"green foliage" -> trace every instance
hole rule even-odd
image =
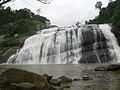
[[[102,2],[100,1],[98,1],[95,6],[95,8],[96,8],[100,10],[101,10],[102,4]]]
[[[93,20],[89,20],[88,24],[89,23],[92,24],[97,24],[95,23],[100,24],[107,23],[111,23],[115,26],[120,27],[120,0],[115,0],[117,1],[113,1],[109,3],[107,7],[101,9],[98,16],[94,19]]]
[[[11,10],[11,8],[9,7],[5,8],[1,7],[3,8],[0,8],[0,35],[5,35],[7,37],[12,37],[16,34],[20,35],[18,36],[25,35],[29,35],[34,34],[37,30],[38,29],[42,29],[47,28],[48,24],[48,22],[51,22],[48,19],[42,16],[36,15],[30,11],[31,10],[24,8],[26,9],[14,10],[16,11]]]

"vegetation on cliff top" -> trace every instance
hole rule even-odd
[[[111,23],[115,26],[118,27],[120,27],[120,0],[115,0],[117,1],[113,1],[109,2],[108,6],[106,7],[101,8],[98,16],[93,19],[94,20],[89,20],[88,23],[91,24],[98,24]]]
[[[42,16],[36,15],[28,9],[24,8],[26,9],[15,10],[11,10],[11,8],[9,7],[6,8],[2,7],[0,9],[0,35],[5,35],[6,37],[11,36],[9,37],[13,36],[17,36],[25,34],[31,34],[35,32],[36,32],[37,29],[43,29],[47,27],[47,25],[51,22],[48,19]]]

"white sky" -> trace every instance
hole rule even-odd
[[[40,15],[45,16],[53,23],[51,24],[55,24],[60,26],[71,25],[78,21],[82,22],[82,23],[86,20],[91,19],[89,18],[93,18],[98,14],[98,10],[95,9],[95,5],[97,1],[100,1],[98,0],[52,0],[51,4],[46,5],[39,3],[35,0],[17,0],[14,2],[9,3],[9,5],[13,8],[17,9],[24,8],[28,8],[32,10],[32,11],[36,13],[36,10],[39,8],[41,8]],[[106,6],[107,5],[109,0],[99,0],[103,2],[103,6]]]

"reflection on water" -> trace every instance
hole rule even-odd
[[[63,75],[74,79],[76,78],[81,79],[84,75],[88,75],[91,79],[87,81],[82,80],[78,81],[74,81],[71,83],[68,84],[72,87],[64,89],[65,90],[120,90],[120,76],[115,74],[116,73],[108,72],[96,72],[92,69],[97,65],[6,65],[8,66],[4,65],[1,65],[0,68],[17,68],[22,69],[33,72],[40,74],[46,74],[44,73],[51,75],[55,76],[53,77],[55,78],[60,76],[64,76]]]

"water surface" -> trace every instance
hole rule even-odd
[[[79,64],[81,65],[2,65],[1,64],[0,69],[2,72],[2,68],[16,68],[26,70],[32,72],[34,72],[38,74],[46,74],[53,75],[55,79],[56,78],[64,75],[65,76],[69,77],[73,79],[81,79],[83,76],[88,75],[91,79],[86,81],[82,80],[76,81],[71,82],[73,83],[68,83],[68,85],[72,86],[69,88],[63,89],[66,90],[120,90],[120,76],[118,74],[111,72],[101,71],[103,72],[96,72],[92,69],[95,69],[93,68],[100,65],[93,64],[87,65],[83,65]]]

